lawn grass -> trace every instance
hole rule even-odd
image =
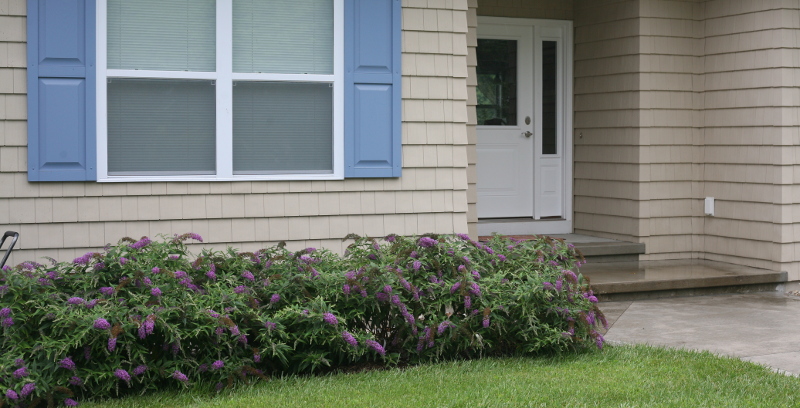
[[[719,357],[707,352],[695,352],[640,346],[614,346],[598,352],[531,358],[512,358],[449,362],[381,371],[279,379],[250,386],[242,386],[215,396],[203,391],[159,392],[136,397],[85,403],[83,407],[262,407],[501,407],[505,406],[536,407],[800,407],[800,378],[775,373],[761,366],[731,358]]]

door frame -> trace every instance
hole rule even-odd
[[[558,86],[560,90],[558,104],[561,111],[557,121],[561,123],[560,145],[563,156],[561,186],[563,194],[562,205],[563,218],[539,220],[535,219],[537,213],[536,200],[534,195],[534,212],[530,217],[502,219],[478,219],[478,234],[485,235],[493,233],[508,234],[538,234],[571,233],[573,229],[573,165],[573,63],[573,21],[478,16],[478,35],[481,25],[509,25],[533,27],[534,37],[534,66],[541,63],[541,41],[551,41],[556,38],[559,43],[559,77]],[[536,143],[536,151],[539,151],[541,140],[541,115],[542,109],[541,86],[541,68],[534,68],[534,89],[533,90]],[[535,195],[536,184],[539,174],[535,173],[533,190]]]

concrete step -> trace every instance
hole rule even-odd
[[[587,262],[594,263],[621,262],[625,262],[638,261],[639,255],[645,253],[645,243],[639,243],[616,241],[614,242],[580,242],[574,243],[576,249],[580,251],[587,260]]]
[[[718,262],[702,260],[668,260],[660,261],[589,263],[580,268],[580,273],[588,278],[595,293],[601,301],[634,300],[683,296],[690,296],[720,293],[740,293],[770,291],[778,290],[788,279],[787,272],[778,272]]]
[[[645,253],[645,244],[621,241],[605,238],[601,238],[578,234],[547,234],[551,237],[563,239],[567,242],[572,244],[587,258],[587,262],[592,263],[618,262],[639,261],[639,255]],[[509,237],[520,239],[533,239],[537,237],[536,235],[509,235]],[[478,238],[483,241],[488,240],[490,236],[482,236]]]

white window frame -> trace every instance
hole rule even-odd
[[[232,68],[233,37],[232,32],[233,0],[216,0],[216,72],[197,72],[107,69],[107,0],[97,0],[97,34],[97,176],[99,182],[152,182],[175,181],[246,181],[269,180],[338,180],[344,177],[344,0],[334,0],[334,36],[333,75],[296,74],[235,73]],[[193,175],[121,176],[108,174],[107,82],[109,78],[188,79],[204,79],[216,81],[216,175]],[[233,174],[233,117],[232,113],[233,95],[233,82],[242,80],[326,83],[333,84],[333,173],[271,174]]]

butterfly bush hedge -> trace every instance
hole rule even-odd
[[[602,347],[603,338],[595,329],[605,321],[587,284],[572,271],[582,260],[573,248],[560,241],[546,238],[522,242],[496,237],[483,244],[464,236],[427,235],[420,237],[388,236],[380,240],[351,236],[354,241],[343,257],[314,247],[291,253],[283,244],[251,253],[205,250],[195,257],[187,251],[185,240],[203,240],[194,233],[157,240],[125,238],[102,253],[88,253],[70,262],[52,262],[48,266],[29,261],[0,272],[0,406],[76,406],[81,398],[100,398],[147,391],[162,387],[197,385],[219,390],[240,383],[290,373],[307,373],[355,365],[385,366],[426,361]]]

